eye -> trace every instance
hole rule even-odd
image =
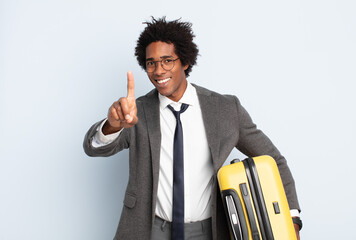
[[[151,67],[155,65],[153,61],[147,61],[146,64],[147,67]]]
[[[165,58],[164,63],[168,64],[172,62],[174,60],[170,59],[166,59]]]

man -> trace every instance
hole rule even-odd
[[[85,152],[90,156],[109,156],[128,148],[130,165],[129,180],[126,191],[122,213],[115,239],[172,239],[216,239],[223,240],[230,238],[217,183],[216,174],[234,147],[248,156],[269,155],[275,159],[279,168],[293,216],[298,217],[300,211],[293,179],[285,159],[267,137],[257,128],[246,111],[235,96],[222,95],[189,83],[186,78],[196,63],[198,49],[193,40],[194,36],[190,23],[177,20],[168,22],[163,18],[157,20],[153,18],[141,34],[137,43],[135,54],[140,65],[146,72],[155,89],[135,101],[133,73],[127,72],[127,96],[115,101],[109,109],[107,118],[93,125],[88,132],[84,141]],[[296,232],[299,237],[299,225],[295,224]]]

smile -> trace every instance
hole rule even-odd
[[[172,78],[165,78],[167,79],[157,80],[156,80],[158,84],[162,84],[167,82]]]

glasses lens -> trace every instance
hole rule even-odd
[[[174,67],[174,60],[172,59],[164,59],[166,60],[162,60],[162,66],[165,70],[169,71],[170,70]]]
[[[156,65],[154,61],[147,61],[146,64],[146,71],[149,72],[153,72],[155,69],[155,65]]]

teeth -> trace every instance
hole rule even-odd
[[[158,80],[156,81],[160,84],[168,82],[170,79],[171,78],[166,78],[168,79]]]

